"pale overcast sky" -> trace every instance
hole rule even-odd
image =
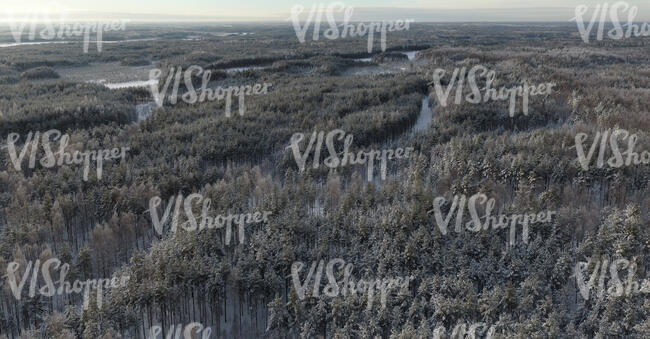
[[[33,0],[1,0],[4,4],[0,10],[8,18],[8,9],[20,12],[31,12],[48,7],[51,14],[64,9],[67,17],[82,18],[120,17],[134,20],[200,20],[233,21],[249,20],[262,21],[282,21],[288,18],[291,8],[296,5],[303,5],[309,9],[314,4],[328,4],[334,1],[284,0],[98,0],[61,0],[55,1]],[[348,6],[354,7],[354,20],[414,19],[418,22],[434,21],[556,21],[567,22],[573,17],[576,6],[583,4],[591,8],[608,1],[585,0],[402,0],[350,0],[341,2]],[[647,21],[650,16],[650,0],[629,0],[628,4],[639,7],[637,21]],[[610,5],[618,1],[609,1]],[[621,14],[621,19],[628,16]]]

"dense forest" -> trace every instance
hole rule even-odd
[[[501,338],[650,338],[650,300],[644,293],[618,296],[592,289],[590,299],[583,298],[574,268],[587,261],[587,281],[597,261],[623,259],[634,262],[639,283],[648,276],[650,200],[646,195],[650,170],[647,165],[582,168],[576,152],[576,135],[585,132],[587,151],[597,133],[621,128],[638,137],[634,151],[650,150],[650,37],[583,43],[574,24],[415,24],[406,31],[391,33],[387,50],[367,53],[367,38],[299,42],[289,24],[187,25],[135,25],[123,32],[107,32],[104,50],[83,53],[82,42],[0,47],[0,277],[0,338],[149,338],[151,327],[160,326],[164,339],[173,325],[198,323],[211,328],[213,338],[440,338],[470,330],[471,324],[484,323],[484,337]],[[224,101],[166,104],[140,119],[139,106],[153,101],[148,87],[109,88],[89,71],[107,66],[148,79],[148,71],[195,66],[212,71],[211,85],[223,87],[272,82],[268,94],[246,97],[245,114],[224,115]],[[293,134],[338,129],[355,136],[351,151],[413,147],[416,155],[390,163],[387,180],[366,180],[366,166],[299,168],[288,144]],[[480,65],[497,72],[495,87],[554,82],[552,93],[531,98],[528,113],[510,116],[507,101],[440,105],[431,82],[431,72]],[[268,222],[246,224],[244,241],[227,242],[223,231],[214,228],[158,235],[151,220],[150,200],[158,196],[164,201],[197,193],[210,200],[216,215],[271,211]],[[12,132],[21,135],[15,146],[45,156],[43,147],[24,148],[28,133],[55,129],[69,135],[69,150],[131,148],[123,159],[104,162],[103,177],[83,177],[83,166],[15,167],[6,142]],[[306,297],[300,299],[291,276],[294,262],[306,264],[299,276],[304,280],[312,263],[340,258],[353,265],[356,280],[412,276],[412,280],[369,306],[368,295],[315,296],[308,284]],[[532,224],[525,243],[519,230],[513,244],[506,230],[441,232],[433,214],[438,196],[447,201],[439,207],[455,226],[453,196],[493,196],[498,214],[557,212],[549,223]],[[52,258],[69,264],[68,281],[129,276],[125,286],[104,291],[101,308],[93,291],[84,310],[84,294],[28,295],[30,274],[21,300],[15,298],[5,269],[12,261],[21,264],[17,274],[21,278],[28,263]],[[428,108],[433,111],[433,120],[422,128],[417,122]],[[33,281],[37,289],[46,285],[41,276]],[[0,41],[11,39],[6,27],[0,34]],[[335,270],[336,280],[343,280],[343,270]],[[189,207],[201,216],[200,203]]]

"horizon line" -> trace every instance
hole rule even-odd
[[[441,9],[422,7],[354,7],[355,11],[352,22],[360,22],[410,20],[423,23],[448,22],[572,22],[575,6],[569,6],[562,7],[556,6],[537,6],[524,8],[502,7],[504,8]],[[252,22],[267,23],[290,22],[292,13],[286,12],[267,13],[248,16],[244,15],[171,14],[155,13],[145,13],[96,11],[83,9],[76,9],[53,13],[27,12],[18,12],[0,11],[0,22],[30,22],[41,23],[67,21],[72,22],[79,22],[121,20],[128,20],[132,22],[157,23],[180,22],[210,22],[221,23]],[[644,22],[649,20],[648,13],[638,13],[634,22]],[[623,22],[627,18],[621,18]]]

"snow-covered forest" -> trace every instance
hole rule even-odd
[[[648,196],[649,165],[596,166],[601,141],[594,143],[593,164],[585,171],[579,160],[575,136],[588,135],[580,151],[589,152],[596,134],[621,129],[636,137],[633,151],[621,135],[617,141],[622,153],[650,151],[650,37],[583,42],[574,24],[411,24],[410,29],[391,33],[387,50],[367,53],[367,38],[298,41],[290,25],[235,24],[230,27],[134,25],[124,32],[106,32],[110,40],[134,39],[84,53],[81,43],[29,45],[0,49],[0,338],[148,338],[157,326],[161,337],[194,322],[210,328],[211,338],[433,338],[462,337],[521,338],[650,338],[650,292],[616,294],[609,263],[625,259],[629,264],[617,268],[624,289],[635,280],[641,289],[648,273],[650,200]],[[266,94],[247,96],[245,114],[239,114],[239,100],[232,100],[232,117],[224,115],[224,100],[154,106],[142,116],[141,105],[154,102],[148,87],[108,88],[103,82],[147,81],[149,70],[194,66],[211,71],[210,84],[225,87],[272,83]],[[455,104],[455,96],[471,94],[469,85],[461,92],[452,89],[447,105],[440,105],[431,81],[434,70],[445,69],[444,87],[456,68],[479,66],[496,71],[495,88],[554,82],[553,90],[530,98],[527,114],[510,115],[508,100]],[[349,152],[412,148],[411,156],[389,161],[385,180],[379,174],[379,160],[372,180],[367,180],[367,165],[315,167],[317,155],[309,152],[302,172],[290,147],[293,134],[304,133],[303,151],[313,132],[341,130],[355,137]],[[161,197],[160,217],[171,200],[196,193],[211,201],[212,217],[268,211],[268,221],[245,223],[243,242],[235,224],[230,235],[218,227],[157,233],[152,217],[151,198]],[[45,149],[24,144],[27,133],[56,129],[69,136],[68,152],[130,147],[123,158],[103,162],[103,177],[83,176],[84,165],[40,166]],[[305,263],[298,275],[302,285],[313,263],[338,259],[353,265],[354,280],[413,278],[389,290],[381,303],[378,291],[371,306],[368,293],[328,295],[322,291],[329,282],[325,268],[312,276],[301,299],[291,272],[295,262]],[[84,293],[29,296],[28,289],[48,286],[42,274],[24,273],[28,263],[53,259],[69,264],[66,281],[129,277],[123,286],[103,290],[101,308],[94,289],[84,310]],[[453,202],[459,197],[492,197],[492,204],[477,198],[479,219],[490,204],[493,215],[522,215],[519,224],[469,231],[470,210]],[[22,135],[15,148],[27,152],[18,171],[6,142],[12,132]],[[16,262],[18,282],[27,276],[21,300],[16,300],[7,271]],[[532,222],[522,231],[523,216],[548,212],[544,221]],[[603,138],[605,163],[613,155],[609,139]],[[334,267],[335,278],[343,288],[344,268]],[[447,218],[448,230],[444,235],[435,215]],[[198,200],[188,208],[201,217],[202,203]],[[584,298],[584,283],[593,280],[589,298]],[[178,224],[189,222],[184,205]],[[323,140],[320,162],[329,155]],[[320,280],[320,293],[313,292],[315,278]],[[37,166],[27,166],[34,151]],[[11,37],[5,27],[0,39]]]

